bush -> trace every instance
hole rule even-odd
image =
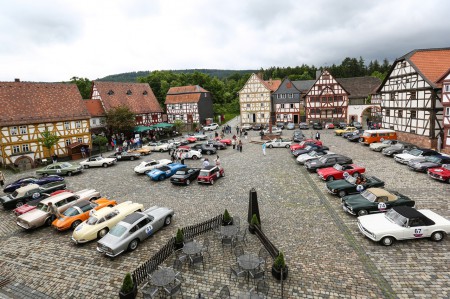
[[[225,209],[223,216],[223,221],[225,222],[229,222],[231,221],[231,217],[227,209]]]
[[[259,226],[260,224],[256,214],[253,214],[252,217],[250,224],[254,226]]]
[[[128,293],[132,292],[134,288],[134,284],[130,273],[127,273],[125,276],[124,280],[122,285],[121,292],[125,294]]]
[[[177,231],[176,235],[175,242],[179,244],[179,243],[183,243],[184,239],[184,236],[182,230],[179,228]]]
[[[281,270],[279,269],[284,269],[286,266],[284,256],[282,252],[279,252],[278,256],[275,259],[273,264],[275,268]]]

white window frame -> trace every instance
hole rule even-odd
[[[20,153],[20,146],[18,145],[13,145],[12,148],[12,153],[15,154]]]
[[[450,92],[450,84],[446,84],[445,86],[445,90],[446,92]]]
[[[79,137],[77,138],[77,142],[82,143],[83,143],[83,138]]]
[[[261,107],[264,107],[264,103],[261,103]]]
[[[445,111],[445,116],[450,116],[450,107],[444,107],[446,108]]]
[[[17,126],[12,126],[14,127],[10,127],[10,132],[11,136],[18,135],[18,130]]]
[[[295,108],[294,103],[291,103],[290,106],[291,109]]]
[[[92,124],[95,125],[97,124],[97,119],[95,118],[92,119]]]
[[[21,135],[27,134],[27,126],[25,125],[21,126],[19,126],[19,131]]]
[[[81,121],[77,121],[75,122],[75,126],[78,130],[78,128],[81,128]]]
[[[71,122],[66,122],[68,121],[64,122],[64,126],[66,130],[70,130],[70,126],[71,128],[70,123]]]
[[[29,152],[30,150],[29,144],[22,144],[22,152]]]
[[[71,144],[71,140],[70,139],[66,139],[65,141],[65,145],[68,146]]]
[[[264,113],[261,113],[260,117],[263,118],[264,118]]]
[[[246,108],[250,108],[251,106],[252,105],[248,103],[247,105],[246,103]]]

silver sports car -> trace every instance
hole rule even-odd
[[[136,249],[141,241],[143,241],[161,228],[170,224],[174,214],[174,210],[164,207],[160,207],[154,206],[142,212],[136,212],[129,215],[112,228],[103,238],[98,241],[97,250],[98,251],[110,257],[114,257],[120,254],[126,250],[132,251]]]

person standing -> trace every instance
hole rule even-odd
[[[52,222],[56,219],[60,217],[61,215],[57,207],[52,204],[54,203],[50,202],[48,204],[48,212],[50,213],[51,217],[51,222]]]
[[[233,150],[234,150],[236,146],[236,141],[234,137],[231,142],[232,144]]]
[[[180,157],[181,164],[185,165],[184,164],[184,163],[186,155],[185,153],[181,152]]]
[[[246,130],[244,133],[244,138],[247,139],[248,133]]]
[[[243,141],[239,140],[239,152],[243,153],[242,152],[242,142]]]
[[[81,152],[82,158],[86,158],[86,151],[84,146],[81,147]]]
[[[264,157],[266,154],[266,143],[263,143],[262,146],[262,150]]]
[[[240,130],[239,126],[236,126],[236,134],[239,135]]]
[[[53,163],[57,163],[58,156],[57,156],[56,152],[52,155],[52,159]]]
[[[215,164],[216,166],[220,166],[221,164],[219,157],[219,155],[217,155],[217,158],[215,160]]]
[[[209,166],[209,162],[208,158],[205,158],[202,164],[202,168],[204,168],[208,166]]]
[[[5,177],[2,171],[0,171],[0,183],[1,187],[3,187],[5,183]]]
[[[315,139],[318,140],[320,140],[320,133],[317,131],[315,135]]]

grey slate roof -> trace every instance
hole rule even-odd
[[[347,91],[349,92],[349,99],[356,98],[366,98],[368,95],[373,93],[374,89],[378,87],[381,83],[381,79],[374,77],[367,76],[363,77],[341,78],[335,78],[338,83]]]

